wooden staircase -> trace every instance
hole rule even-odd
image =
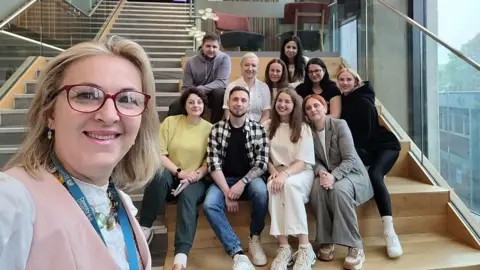
[[[401,150],[398,160],[385,179],[391,196],[393,217],[396,231],[399,236],[404,252],[403,256],[397,259],[391,259],[387,257],[382,224],[375,201],[372,199],[357,209],[360,231],[363,238],[366,257],[363,269],[480,269],[480,245],[462,221],[450,202],[451,191],[436,184],[412,153],[413,141],[401,138]],[[198,207],[199,215],[196,236],[188,261],[188,269],[195,270],[203,269],[216,270],[231,269],[233,262],[225,252],[203,213],[202,205]],[[245,251],[248,251],[248,244],[251,202],[241,202],[240,211],[234,214],[226,213],[232,227],[241,241]],[[172,204],[167,207],[165,214],[165,223],[168,236],[168,251],[164,268],[169,269],[173,266],[176,213],[176,205]],[[264,267],[256,267],[256,269],[269,269],[271,262],[275,257],[278,246],[276,239],[269,234],[270,219],[267,214],[266,226],[261,236],[261,241],[270,263]],[[348,248],[338,247],[334,261],[330,262],[317,261],[313,269],[343,269],[343,262]],[[394,119],[384,119],[390,116],[384,107],[378,106],[380,123],[391,130],[398,129],[398,125],[393,128],[389,123],[395,123]],[[332,77],[340,69],[341,58],[323,58]],[[307,204],[310,236],[312,243],[315,237],[315,217],[309,203]],[[237,57],[232,57],[232,72],[230,82],[240,76],[239,66]],[[261,57],[259,70],[263,70],[271,57]],[[296,239],[291,238],[292,248],[297,249]],[[182,63],[187,61],[183,58]]]
[[[364,242],[365,253],[367,258],[363,269],[454,269],[467,266],[473,269],[480,269],[480,251],[467,245],[447,231],[448,218],[447,211],[449,199],[449,190],[424,182],[425,178],[421,175],[416,175],[417,170],[410,170],[414,165],[410,155],[410,143],[403,141],[399,159],[385,180],[391,196],[393,217],[396,231],[399,236],[405,253],[401,258],[393,260],[387,258],[385,244],[383,237],[383,226],[375,203],[373,199],[362,205],[357,210],[360,229]],[[200,269],[231,269],[232,261],[224,250],[207,221],[200,206],[196,237],[193,246],[188,262],[188,268],[193,270]],[[249,202],[242,202],[238,213],[227,215],[232,227],[241,240],[246,252],[248,248],[249,225],[251,206]],[[169,205],[165,213],[168,236],[168,251],[164,269],[170,269],[173,263],[173,242],[175,231],[176,205]],[[265,267],[255,269],[268,269],[278,246],[275,238],[269,235],[270,219],[267,214],[266,226],[262,234],[261,241],[270,263]],[[343,260],[346,255],[347,249],[339,246],[335,260],[331,262],[317,262],[313,269],[342,269]],[[310,237],[312,244],[315,237],[315,217],[307,203]],[[296,248],[295,240],[292,246]]]

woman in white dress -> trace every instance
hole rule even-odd
[[[270,234],[278,238],[280,247],[277,251],[277,255],[272,264],[271,269],[284,270],[295,261],[294,270],[310,269],[316,261],[316,257],[308,238],[308,231],[307,216],[305,205],[308,201],[314,178],[313,166],[315,162],[313,138],[310,129],[307,124],[302,121],[302,99],[293,89],[287,88],[279,91],[275,101],[275,107],[271,120],[264,123],[270,142],[270,152],[268,168],[270,174],[267,185],[269,192],[269,210],[271,218],[271,225]],[[299,250],[292,256],[292,249],[288,242],[288,235],[299,237]]]
[[[227,103],[231,89],[237,86],[241,86],[247,89],[250,94],[250,108],[247,113],[248,118],[260,123],[264,122],[270,118],[271,106],[271,94],[268,85],[257,79],[256,75],[257,75],[259,63],[259,58],[253,53],[246,53],[242,58],[240,63],[242,76],[228,85],[224,95],[224,103],[223,108],[225,113],[225,119],[228,119],[230,112]]]

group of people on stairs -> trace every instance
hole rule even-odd
[[[317,259],[328,261],[334,259],[335,245],[348,246],[349,251],[344,263],[345,269],[360,269],[365,259],[355,208],[374,196],[382,217],[388,257],[400,257],[403,251],[393,226],[389,194],[383,179],[393,166],[399,154],[400,145],[395,136],[379,124],[373,89],[368,82],[364,82],[353,69],[341,69],[335,82],[331,79],[325,64],[320,58],[305,58],[298,36],[283,41],[280,59],[272,59],[266,66],[264,83],[257,78],[259,59],[254,53],[246,53],[241,60],[241,77],[227,84],[231,70],[229,55],[219,51],[221,41],[213,34],[207,34],[197,55],[189,59],[186,65],[184,88],[179,102],[174,102],[160,130],[164,163],[167,171],[157,175],[145,190],[140,222],[148,240],[154,236],[151,227],[159,209],[164,209],[167,201],[177,199],[177,222],[175,234],[175,253],[173,269],[186,269],[188,254],[194,242],[198,207],[203,201],[203,212],[226,252],[233,260],[233,269],[249,269],[267,264],[267,258],[261,244],[261,234],[265,226],[266,214],[270,215],[270,234],[278,239],[279,247],[270,269],[285,269],[292,264],[296,270],[310,269]],[[239,239],[232,229],[225,212],[238,212],[238,200],[250,200],[252,204],[248,250],[252,257],[252,263],[243,250]],[[309,241],[307,213],[305,205],[310,202],[316,216],[316,242],[320,245],[316,253]],[[202,83],[209,85],[215,82],[225,82],[216,93],[202,90]],[[205,127],[202,116],[207,107],[211,107],[211,129]],[[206,103],[208,96],[223,93],[223,103]],[[288,241],[289,236],[298,237],[299,246],[295,253]],[[193,167],[184,163],[187,156],[191,161]],[[170,184],[174,178],[179,179],[175,185]],[[204,103],[185,102],[191,99]],[[190,185],[203,186],[191,189]],[[181,182],[179,190],[173,190]],[[172,121],[178,126],[172,128]],[[201,75],[194,74],[197,69]],[[182,109],[182,115],[176,115]]]
[[[384,179],[398,157],[401,146],[395,136],[379,124],[372,87],[353,70],[344,68],[337,73],[337,83],[330,79],[325,63],[319,58],[308,59],[304,56],[300,40],[294,36],[283,41],[279,59],[270,60],[265,71],[265,83],[257,79],[259,60],[254,53],[246,53],[241,62],[242,77],[228,84],[231,68],[230,56],[220,51],[220,40],[215,34],[206,34],[197,55],[189,59],[185,67],[181,98],[170,105],[168,117],[159,125],[155,102],[155,83],[149,59],[142,47],[132,41],[113,37],[104,43],[88,42],[75,45],[50,61],[42,72],[27,118],[28,132],[19,150],[0,174],[0,269],[152,269],[148,244],[154,236],[152,226],[160,209],[170,200],[177,200],[174,269],[186,269],[188,256],[194,241],[198,217],[197,206],[201,204],[206,218],[232,261],[234,270],[249,269],[269,264],[260,242],[268,213],[271,221],[269,233],[278,239],[279,247],[270,269],[285,269],[292,265],[295,270],[310,269],[317,260],[333,261],[336,245],[348,246],[349,250],[344,262],[345,269],[361,269],[365,258],[355,208],[374,197],[382,219],[388,257],[400,257],[403,252],[393,225],[390,198]],[[247,256],[225,213],[239,211],[239,200],[252,201],[248,249],[253,261]],[[126,191],[145,186],[139,223],[135,218],[137,211]],[[310,242],[306,206],[310,202],[316,217],[315,251]],[[298,237],[299,246],[294,250],[288,240],[289,236]],[[210,108],[210,122],[204,119]]]

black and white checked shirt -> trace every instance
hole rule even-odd
[[[267,169],[269,153],[268,137],[265,129],[261,124],[247,118],[243,130],[246,137],[246,143],[247,155],[251,168],[249,172],[246,176],[249,181],[261,176]],[[222,169],[226,155],[227,146],[231,133],[230,124],[228,120],[223,120],[213,125],[211,132],[208,139],[207,154],[207,160],[208,170],[210,173]]]

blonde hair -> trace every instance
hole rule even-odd
[[[339,70],[336,77],[338,83],[338,79],[342,73],[347,72],[351,74],[354,78],[356,83],[355,88],[362,86],[363,86],[364,83],[360,76],[354,69],[350,68],[348,68],[344,67]]]
[[[140,45],[132,41],[114,36],[105,42],[90,41],[78,44],[61,53],[47,64],[43,70],[36,86],[34,98],[28,111],[26,125],[29,130],[19,150],[7,164],[6,168],[17,166],[23,167],[30,176],[35,177],[39,169],[43,168],[50,171],[53,166],[50,156],[53,152],[53,140],[47,138],[48,126],[47,128],[48,119],[52,116],[56,97],[59,93],[65,70],[74,62],[85,57],[103,55],[117,56],[126,59],[136,66],[141,73],[142,87],[143,92],[153,97],[148,103],[142,117],[140,128],[134,144],[113,170],[112,179],[117,187],[131,189],[141,187],[151,179],[157,170],[161,169],[160,158],[160,146],[158,137],[159,121],[155,101],[155,87],[154,78],[150,62],[147,55]]]
[[[255,53],[251,52],[247,52],[249,53],[244,54],[241,59],[240,64],[241,65],[242,65],[244,60],[246,59],[253,58],[257,60],[257,62],[259,62],[259,58],[258,57]]]

